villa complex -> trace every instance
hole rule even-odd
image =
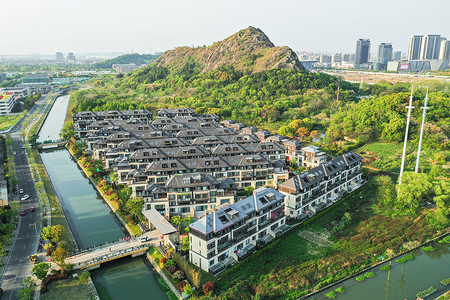
[[[344,194],[357,188],[362,184],[361,173],[361,157],[355,153],[349,152],[327,162],[327,156],[316,146],[301,147],[301,142],[229,120],[218,122],[219,118],[212,114],[196,115],[194,110],[188,108],[158,109],[156,119],[152,120],[152,113],[144,110],[124,111],[80,112],[74,116],[74,124],[77,136],[87,142],[88,148],[94,158],[102,161],[106,169],[117,172],[117,183],[128,185],[132,191],[132,197],[144,198],[144,213],[156,212],[168,218],[175,215],[192,216],[199,219],[190,225],[190,261],[206,271],[215,274],[245,258],[259,246],[264,245],[289,228],[285,223],[285,218],[306,218],[341,199]],[[312,169],[289,179],[288,161]],[[254,187],[253,196],[239,200],[236,192],[247,187]]]

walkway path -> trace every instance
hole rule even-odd
[[[318,246],[323,247],[330,247],[334,245],[334,243],[323,237],[316,234],[316,233],[306,230],[301,230],[303,231],[299,231],[298,236],[299,236],[307,240],[308,241],[318,245]]]

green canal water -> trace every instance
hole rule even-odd
[[[390,271],[380,271],[379,266],[371,270],[376,273],[376,277],[359,282],[354,278],[347,280],[342,283],[306,299],[329,299],[324,295],[342,285],[346,291],[342,294],[337,294],[336,300],[352,300],[356,299],[373,300],[391,300],[416,299],[416,294],[421,291],[433,286],[440,291],[425,299],[433,299],[441,293],[450,289],[439,283],[443,278],[450,278],[450,244],[444,244],[434,243],[431,245],[437,249],[431,252],[425,252],[418,248],[412,252],[416,259],[403,263],[392,262]]]
[[[69,151],[60,149],[41,153],[42,159],[55,189],[74,236],[80,249],[115,241],[127,235],[125,230],[79,167],[71,157]],[[155,278],[155,273],[143,258],[127,258],[103,264],[100,269],[91,272],[97,287],[101,286],[112,299],[168,299],[159,286]],[[68,104],[69,96],[62,96],[57,99],[40,133],[44,139],[57,139],[62,128],[64,119]]]

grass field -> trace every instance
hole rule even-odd
[[[0,131],[6,130],[8,129],[16,123],[26,112],[25,112],[21,114],[9,115],[4,115],[0,116]]]
[[[400,170],[401,158],[403,147],[403,143],[373,143],[362,146],[354,151],[363,156],[365,165],[385,171],[396,173],[398,174]],[[450,177],[450,153],[445,151],[433,150],[422,148],[420,163],[420,169],[428,173],[433,169],[437,176]],[[405,171],[414,171],[417,157],[417,145],[409,142],[407,150],[407,154],[405,162]]]
[[[59,280],[60,281],[50,283],[48,292],[44,294],[41,294],[40,299],[45,300],[59,300],[63,299],[80,300],[84,300],[95,299],[94,293],[90,290],[87,284],[83,284],[77,279],[69,278],[71,279]]]

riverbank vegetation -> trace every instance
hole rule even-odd
[[[20,120],[26,112],[24,112],[20,114],[8,115],[1,115],[0,118],[0,131],[2,131],[7,130],[18,122],[18,120]]]
[[[90,299],[92,300],[96,299],[95,294],[89,287],[87,283],[77,278],[67,278],[69,279],[54,281],[48,285],[49,291],[41,295],[39,299],[46,300],[56,300],[67,299],[68,295],[70,295],[70,299],[77,300],[86,300]]]

